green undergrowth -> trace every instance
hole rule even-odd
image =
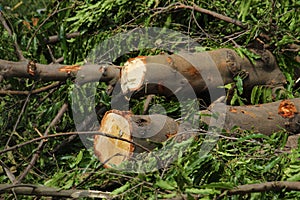
[[[101,44],[109,45],[105,40],[126,31],[129,43],[136,40],[135,35],[130,35],[130,31],[140,28],[151,27],[167,28],[185,35],[198,42],[200,47],[193,49],[198,52],[226,47],[234,49],[254,62],[259,57],[246,50],[257,38],[273,53],[279,66],[288,81],[283,87],[275,91],[268,85],[258,85],[252,88],[250,96],[246,99],[243,88],[243,73],[236,76],[234,82],[224,86],[227,91],[232,90],[233,96],[228,104],[236,105],[266,103],[287,98],[296,98],[300,96],[299,83],[297,88],[296,81],[300,76],[299,63],[294,59],[299,55],[299,50],[291,49],[291,45],[299,45],[300,37],[299,0],[280,1],[238,0],[234,1],[214,0],[209,2],[201,1],[178,1],[187,5],[194,3],[198,6],[241,21],[246,27],[240,27],[212,16],[187,9],[178,8],[175,0],[156,0],[142,1],[118,0],[114,1],[78,0],[73,1],[65,0],[21,1],[0,1],[0,8],[4,17],[14,34],[10,36],[4,27],[0,24],[0,59],[18,61],[15,51],[14,42],[18,43],[26,59],[45,64],[52,63],[52,56],[57,59],[64,56],[63,64],[83,63],[87,57],[94,59],[92,51]],[[160,145],[161,149],[157,151],[155,155],[141,154],[142,161],[125,163],[122,167],[134,169],[140,173],[123,170],[105,169],[94,155],[92,150],[86,148],[78,137],[58,150],[54,150],[69,136],[64,136],[48,139],[37,161],[21,183],[44,185],[64,189],[91,189],[111,192],[120,199],[155,199],[181,197],[188,199],[212,199],[222,195],[225,191],[240,185],[273,181],[299,181],[300,177],[299,148],[287,153],[284,148],[288,134],[283,130],[268,136],[235,128],[229,133],[224,133],[211,137],[204,131],[200,131],[198,137],[181,143],[174,143],[170,140]],[[22,95],[0,94],[0,149],[24,143],[43,134],[64,104],[68,104],[68,109],[56,125],[50,129],[49,134],[64,133],[76,131],[72,109],[72,92],[75,86],[73,80],[66,80],[56,87],[40,93]],[[8,168],[13,176],[18,177],[29,164],[30,160],[38,145],[37,141],[0,155],[0,159]],[[157,95],[151,100],[152,111],[145,114],[158,113],[177,119],[183,115],[193,119],[194,102],[186,102],[184,111],[178,100]],[[29,91],[44,87],[53,83],[34,79],[1,77],[0,90]],[[122,66],[128,58],[143,55],[155,55],[163,53],[175,53],[161,48],[160,44],[168,38],[165,33],[166,28],[157,34],[163,36],[156,43],[156,48],[146,49],[135,49],[118,57],[118,50],[112,57],[111,63]],[[225,194],[224,199],[300,199],[299,192],[282,190],[277,192],[263,192],[244,195],[229,196]],[[107,92],[107,84],[100,83],[94,96],[85,95],[84,100],[94,100],[96,110],[110,110],[112,98]],[[136,114],[143,114],[146,97],[129,99],[130,108]],[[11,183],[10,177],[1,165],[0,170],[0,183]],[[59,42],[47,44],[48,37],[58,35]],[[168,45],[174,48],[181,45],[184,40],[176,37],[176,42]],[[81,32],[81,37],[67,38],[66,33]],[[207,108],[209,104],[201,98],[198,99],[202,110]],[[0,194],[5,199],[16,199],[12,193]],[[95,107],[81,106],[79,110],[93,110]],[[16,196],[20,199],[35,199],[36,197]],[[97,115],[99,123],[104,113]],[[36,18],[39,22],[34,25]]]

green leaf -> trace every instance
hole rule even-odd
[[[258,87],[259,86],[254,86],[251,92],[251,96],[250,101],[252,105],[253,103],[253,105],[257,104],[256,98]]]
[[[130,187],[130,183],[128,182],[126,182],[126,184],[118,188],[111,192],[111,194],[116,195],[124,192]]]
[[[287,181],[300,181],[300,173],[297,174],[292,176],[287,179]]]
[[[223,86],[218,86],[218,88],[220,88],[231,89],[234,85],[234,83],[230,83],[228,84],[227,84]]]
[[[168,194],[158,194],[155,199],[157,199],[157,197],[161,199],[169,199],[173,198],[177,196],[177,193],[175,192]]]
[[[263,172],[267,172],[271,170],[270,169],[274,168],[275,165],[281,161],[281,157],[278,157],[276,158],[271,162],[264,168]]]
[[[188,188],[184,190],[186,191],[184,192],[188,193],[199,194],[204,195],[219,194],[222,192],[214,189],[208,189],[210,188],[206,189],[190,188]]]
[[[72,178],[68,180],[62,188],[65,189],[69,189],[73,186],[74,180],[73,178]]]
[[[177,184],[175,183],[177,182],[172,182],[172,183],[169,181],[165,181],[160,179],[160,180],[157,181],[155,185],[163,189],[170,190],[174,190]]]
[[[232,183],[228,182],[217,182],[213,183],[207,184],[201,186],[201,187],[206,188],[210,188],[225,189],[231,189],[235,187],[236,186]]]
[[[239,75],[234,78],[236,82],[237,89],[239,93],[240,96],[243,92],[243,80],[242,79]]]
[[[78,154],[76,158],[76,162],[75,162],[77,166],[79,163],[80,163],[83,157],[83,151],[81,150]]]

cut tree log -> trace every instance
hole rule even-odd
[[[183,96],[192,94],[197,96],[201,96],[202,92],[208,92],[220,91],[217,87],[233,82],[235,76],[239,75],[244,77],[244,91],[250,91],[256,85],[268,85],[272,87],[280,86],[286,83],[286,79],[280,70],[273,55],[268,50],[251,50],[261,56],[253,65],[246,57],[242,58],[233,50],[225,48],[206,52],[196,53],[180,53],[171,55],[165,54],[153,56],[142,56],[131,59],[122,67],[108,64],[92,64],[88,63],[83,65],[66,65],[56,64],[44,65],[27,60],[16,62],[0,60],[0,78],[18,77],[49,81],[59,81],[71,78],[76,78],[76,82],[82,84],[88,82],[100,81],[105,82],[121,79],[121,91],[124,93],[141,91],[148,94],[159,94],[167,96],[180,92]],[[218,94],[214,98],[221,97],[224,93]]]
[[[178,142],[188,138],[193,134],[190,132],[177,137],[177,133],[187,132],[187,126],[183,124],[180,124],[173,119],[166,116],[157,114],[149,115],[134,115],[128,111],[111,110],[111,111],[106,112],[101,122],[100,131],[101,132],[119,137],[120,139],[109,138],[101,135],[95,135],[94,140],[94,150],[95,154],[104,165],[104,166],[108,168],[120,165],[124,161],[131,159],[135,155],[147,151],[149,152],[155,148],[161,143],[174,136]]]
[[[169,117],[157,114],[151,115],[134,115],[128,111],[111,110],[106,113],[101,122],[100,131],[120,138],[110,138],[103,135],[96,135],[94,139],[94,150],[96,155],[105,166],[109,168],[120,165],[123,161],[130,160],[135,155],[146,151],[150,152],[161,143],[174,136],[178,142],[197,135],[194,128],[188,124],[181,124]],[[255,132],[270,135],[275,132],[286,130],[292,134],[300,133],[300,116],[298,112],[300,108],[300,98],[285,100],[264,104],[248,106],[226,106],[226,113],[212,113],[213,106],[220,106],[219,103],[212,104],[207,110],[201,111],[201,121],[208,124],[212,121],[210,117],[224,115],[225,119],[224,129],[228,131],[235,127],[238,127],[245,130],[252,130]]]
[[[286,83],[285,77],[280,70],[273,55],[268,50],[252,50],[261,57],[252,64],[246,57],[242,58],[233,50],[224,48],[212,51],[188,54],[184,53],[171,55],[165,54],[153,56],[140,56],[127,61],[121,71],[121,88],[123,93],[134,92],[140,92],[150,94],[159,94],[167,96],[182,90],[184,95],[193,92],[198,96],[209,89],[209,93],[215,90],[220,86],[234,82],[234,77],[239,75],[245,79],[243,84],[245,91],[250,92],[255,85],[259,85],[278,86]]]
[[[282,130],[286,130],[292,134],[300,133],[300,117],[299,113],[300,107],[300,98],[295,98],[295,99],[279,101],[264,104],[244,106],[226,106],[226,113],[211,113],[211,107],[206,110],[201,111],[201,121],[209,124],[211,117],[207,116],[208,115],[214,116],[221,115],[225,115],[225,122],[223,128],[228,131],[235,127],[239,127],[244,130],[252,130],[258,133],[261,133],[266,135],[270,135],[275,132]],[[220,103],[211,105],[215,106]]]

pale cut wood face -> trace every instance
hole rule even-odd
[[[145,60],[145,58],[143,57],[137,57],[137,58],[129,60],[125,63],[123,68],[121,72],[122,73],[121,80],[121,88],[123,93],[126,93],[130,91],[134,91],[138,89],[143,85],[146,71]]]
[[[111,167],[120,165],[123,161],[128,160],[131,156],[134,148],[132,144],[127,142],[99,135],[96,135],[94,142],[94,150],[96,155],[97,155],[101,162],[105,162],[110,159],[105,165],[105,167]],[[130,126],[126,118],[120,115],[113,113],[108,113],[103,119],[101,124],[100,132],[110,134],[131,141]]]

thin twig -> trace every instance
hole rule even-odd
[[[147,97],[144,103],[143,110],[143,114],[144,116],[147,112],[149,108],[149,106],[152,100],[155,95],[147,95]]]
[[[221,44],[221,45],[225,45],[226,43],[231,41],[231,42],[235,40],[237,38],[241,37],[243,35],[248,33],[250,31],[246,30],[246,32],[244,29],[243,31],[237,32],[231,35],[223,37],[225,38],[223,39],[228,39],[226,41]]]
[[[10,28],[6,22],[5,18],[3,17],[3,13],[4,12],[0,11],[0,20],[4,27],[7,31],[8,33],[13,39],[14,45],[16,51],[17,57],[18,55],[19,60],[25,60],[25,59],[21,50],[16,40],[16,39],[13,38],[13,34],[12,30]]]
[[[28,50],[31,44],[33,39],[36,35],[37,33],[46,22],[53,16],[58,13],[71,8],[73,7],[69,7],[63,8],[59,10],[58,9],[60,4],[58,3],[54,11],[54,12],[49,15],[48,16],[37,28],[34,33],[30,39],[26,48],[26,50]]]
[[[59,188],[54,188],[43,186],[31,184],[13,184],[15,185],[7,184],[0,184],[0,194],[7,192],[13,191],[17,194],[21,195],[27,195],[44,196],[61,197],[59,198],[66,197],[74,199],[75,199],[87,197],[92,198],[99,198],[110,199],[114,198],[114,195],[109,192],[100,191],[92,190],[79,190],[73,189],[67,190],[63,190]]]
[[[14,182],[16,178],[15,178],[14,174],[10,171],[9,167],[1,160],[0,159],[0,164],[4,170],[7,176],[11,182]]]
[[[29,92],[24,103],[20,113],[18,116],[17,120],[13,128],[13,130],[9,137],[7,142],[6,143],[5,148],[7,148],[8,147],[14,133],[15,135],[16,131],[16,130],[19,123],[21,119],[26,107],[28,102],[29,102],[29,99],[31,95],[31,92]],[[35,86],[35,82],[32,86],[31,91],[32,91]]]
[[[17,182],[17,183],[21,183],[22,179],[27,175],[30,170],[35,164],[40,155],[40,153],[45,144],[45,141],[47,140],[41,140],[38,146],[36,151],[32,157],[32,158],[28,165],[20,176],[18,177]],[[55,117],[47,128],[44,134],[44,136],[47,136],[51,128],[57,124],[57,123],[61,118],[66,111],[68,107],[68,104],[66,103],[65,102]]]
[[[34,90],[30,91],[23,91],[7,90],[0,90],[0,95],[24,95],[35,94],[39,93],[44,92],[53,88],[55,88],[59,86],[60,86],[61,82],[57,81],[58,82],[55,82],[51,84]]]
[[[200,30],[204,33],[207,38],[211,38],[209,34],[205,32],[205,31],[200,25],[197,20],[193,9],[192,14],[192,16],[196,25],[197,25]]]
[[[51,58],[52,62],[52,63],[56,63],[56,60],[51,49],[49,45],[46,45],[47,48]]]
[[[186,9],[195,10],[195,11],[210,15],[214,17],[224,21],[227,22],[231,23],[243,28],[247,28],[247,26],[240,21],[238,20],[236,20],[227,16],[222,15],[213,11],[208,10],[200,7],[196,5],[193,2],[193,6],[190,6],[180,3],[174,6],[176,7],[174,8],[179,9],[179,8]]]
[[[247,194],[257,192],[277,191],[283,191],[281,190],[290,191],[300,191],[300,182],[296,181],[272,181],[274,182],[259,183],[255,184],[251,184],[241,185],[233,189],[229,190],[226,191],[219,196],[218,199],[220,199],[225,196],[229,195],[242,194]]]
[[[59,36],[57,35],[53,35],[55,36],[50,36],[48,37],[50,38],[46,39],[45,40],[47,44],[54,43],[55,43],[59,41]],[[72,32],[74,33],[70,33],[66,34],[66,39],[74,38],[82,35],[81,34],[80,32]]]
[[[100,135],[106,137],[123,141],[130,143],[139,147],[148,152],[152,152],[150,150],[143,146],[135,142],[128,140],[124,138],[120,138],[119,136],[116,136],[97,131],[85,131],[83,132],[73,132],[59,133],[36,138],[33,139],[20,144],[15,145],[11,147],[1,150],[0,151],[0,155],[9,151],[11,151],[22,147],[35,142],[46,139],[51,138],[64,136],[77,135]]]

